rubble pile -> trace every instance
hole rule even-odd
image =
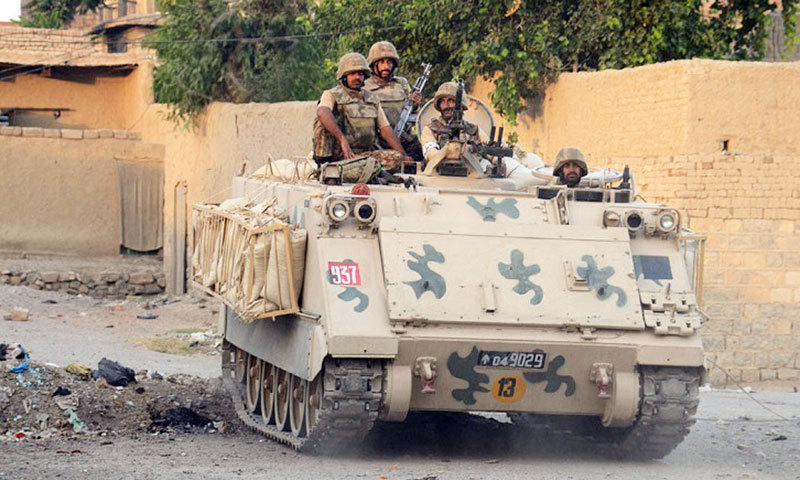
[[[79,294],[90,295],[97,298],[124,298],[128,295],[150,295],[163,293],[166,284],[164,273],[159,271],[107,271],[95,273],[68,271],[48,271],[44,272],[4,270],[0,272],[0,284],[21,285],[29,286],[42,290],[58,291],[74,295]]]
[[[225,393],[219,379],[208,380],[186,375],[173,375],[165,377],[156,372],[137,372],[104,358],[95,370],[79,364],[72,364],[64,368],[29,361],[26,353],[23,368],[18,349],[12,354],[0,361],[0,442],[17,442],[79,435],[96,436],[132,436],[170,432],[188,433],[205,432],[228,432],[234,425],[229,397]]]

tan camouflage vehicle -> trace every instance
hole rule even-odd
[[[645,459],[665,456],[688,434],[698,403],[698,390],[705,373],[699,328],[704,319],[697,293],[701,279],[702,238],[686,233],[679,212],[668,206],[638,201],[634,179],[606,169],[592,169],[576,189],[555,184],[547,167],[539,167],[534,181],[521,185],[508,178],[407,175],[405,185],[344,184],[334,168],[323,169],[321,181],[303,179],[303,172],[282,178],[234,177],[233,192],[239,207],[206,205],[195,208],[195,284],[227,302],[220,323],[225,336],[224,377],[236,393],[236,411],[248,426],[297,449],[308,450],[358,442],[376,422],[401,422],[412,412],[507,412],[515,423],[527,424],[579,418],[624,453]]]

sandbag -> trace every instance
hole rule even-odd
[[[280,231],[273,235],[269,258],[266,289],[266,299],[282,308],[288,308],[292,303],[289,287],[289,278],[287,266],[289,263],[286,257],[285,237]],[[295,296],[295,301],[298,299],[303,280],[304,265],[306,242],[307,235],[305,230],[299,229],[289,232],[292,261],[293,284]]]

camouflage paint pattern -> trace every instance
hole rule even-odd
[[[431,262],[441,263],[443,264],[445,260],[444,255],[429,244],[424,244],[423,249],[424,255],[420,255],[411,251],[407,252],[417,261],[408,260],[407,264],[409,268],[420,276],[419,280],[407,282],[403,282],[411,287],[418,299],[426,292],[431,291],[437,299],[441,299],[446,293],[446,283],[444,278],[439,274],[430,269],[428,265]]]
[[[566,385],[564,393],[567,398],[574,395],[576,387],[575,379],[571,376],[558,375],[557,371],[565,364],[565,359],[561,354],[550,361],[547,368],[544,372],[525,372],[523,375],[529,383],[534,383],[547,382],[544,391],[548,393],[554,393],[558,391],[562,385]],[[534,353],[542,351],[540,350],[535,350]]]
[[[500,273],[504,278],[518,281],[512,290],[519,295],[523,295],[532,290],[534,294],[530,301],[531,305],[536,305],[542,302],[543,296],[543,291],[541,287],[531,282],[528,278],[532,275],[538,274],[541,270],[538,264],[533,264],[526,266],[524,263],[524,254],[520,250],[514,249],[510,255],[511,262],[507,264],[501,262],[497,264]]]
[[[518,219],[520,215],[519,211],[516,205],[518,200],[511,198],[506,198],[500,202],[496,202],[494,197],[490,197],[485,205],[481,204],[474,196],[468,196],[467,204],[478,212],[482,216],[483,220],[492,222],[496,220],[497,215],[501,213],[512,219]]]
[[[451,375],[467,382],[469,387],[462,389],[455,389],[450,393],[454,399],[468,405],[472,405],[476,403],[475,392],[490,392],[490,390],[481,384],[488,384],[489,380],[488,375],[474,371],[478,363],[479,351],[478,347],[474,345],[471,351],[465,358],[460,357],[457,352],[452,352],[447,361],[447,367]]]
[[[624,290],[620,287],[609,285],[608,280],[615,272],[614,268],[610,266],[600,269],[592,256],[588,255],[584,255],[581,260],[586,262],[586,267],[577,267],[577,273],[586,280],[588,286],[595,291],[598,298],[605,300],[614,294],[617,294],[617,306],[622,308],[627,302],[627,296]]]

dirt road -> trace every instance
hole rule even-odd
[[[64,433],[45,439],[0,443],[0,479],[45,478],[83,479],[152,478],[233,478],[438,479],[628,479],[645,480],[687,478],[698,479],[800,479],[800,394],[789,391],[761,391],[758,387],[754,397],[773,412],[768,411],[740,392],[702,391],[698,420],[688,438],[670,455],[661,461],[640,463],[614,461],[609,452],[587,441],[544,431],[525,431],[507,423],[506,417],[414,418],[406,424],[383,424],[366,441],[343,456],[334,458],[302,455],[243,430],[227,433],[173,433],[146,428],[127,430],[122,434],[95,435]],[[177,302],[146,309],[147,299],[114,304],[18,287],[1,287],[0,292],[0,314],[14,307],[30,308],[32,316],[29,322],[13,323],[0,320],[0,341],[18,341],[30,349],[36,361],[63,365],[74,360],[93,367],[105,355],[133,368],[217,377],[219,360],[212,347],[191,347],[181,355],[154,352],[140,345],[154,346],[141,338],[183,338],[184,332],[212,329],[215,319],[210,306],[185,297]],[[0,417],[0,434],[6,433],[9,422]],[[137,315],[156,312],[156,319],[136,319]]]

